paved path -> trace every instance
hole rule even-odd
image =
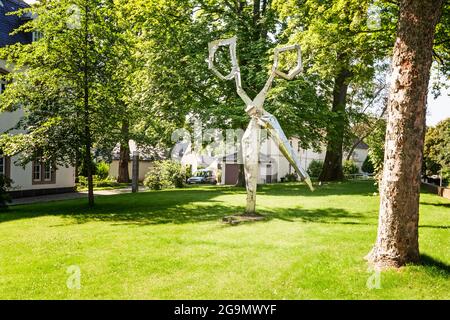
[[[87,191],[82,191],[80,192],[74,192],[58,194],[38,196],[32,197],[28,197],[13,199],[11,205],[29,204],[47,202],[63,200],[77,199],[82,198],[87,198]],[[131,187],[127,188],[108,190],[100,190],[94,191],[94,195],[97,196],[114,195],[127,193],[131,193]],[[140,190],[144,189],[141,186]]]

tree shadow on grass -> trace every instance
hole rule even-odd
[[[441,225],[443,226],[437,225],[419,225],[419,228],[423,228],[440,229],[450,229],[450,226],[448,225]]]
[[[220,221],[224,216],[242,213],[244,209],[245,199],[245,192],[231,188],[212,188],[190,189],[186,189],[139,193],[97,197],[96,204],[93,208],[88,208],[85,199],[80,199],[28,205],[14,206],[6,213],[0,214],[0,223],[13,220],[51,216],[59,216],[67,219],[68,223],[64,223],[58,226],[74,224],[81,224],[93,221],[102,221],[117,224],[146,225],[165,224],[169,223],[178,224],[211,221],[215,220]],[[272,208],[260,211],[268,217],[265,221],[276,219],[288,221],[324,223],[359,224],[365,224],[363,214],[351,213],[343,209],[329,208],[307,209],[296,207],[294,208]],[[224,195],[235,195],[242,192],[242,206],[231,204],[227,201],[220,201],[215,198]]]
[[[198,222],[218,219],[226,215],[233,214],[243,210],[243,207],[231,206],[227,203],[215,200],[215,197],[229,193],[236,194],[234,190],[227,188],[217,189],[186,189],[155,192],[144,192],[136,194],[128,194],[96,197],[96,205],[92,208],[88,207],[85,199],[79,199],[29,205],[20,205],[12,207],[6,212],[0,214],[0,223],[14,220],[47,216],[60,216],[72,220],[76,223],[83,223],[91,221],[106,221],[145,225],[146,224],[183,223]]]
[[[369,181],[352,181],[325,183],[320,186],[315,183],[314,185],[315,191],[312,192],[304,183],[284,183],[270,184],[258,186],[258,194],[273,196],[299,196],[297,195],[312,197],[322,196],[346,195],[372,196],[377,190],[372,181],[368,180]]]
[[[275,219],[291,222],[318,223],[340,224],[347,225],[373,225],[367,222],[368,217],[362,214],[353,212],[353,213],[343,209],[335,208],[304,209],[300,207],[296,207],[294,208],[279,208],[271,210],[265,210],[261,212],[266,215],[268,220]]]
[[[445,263],[426,254],[421,254],[421,265],[435,269],[440,273],[446,276],[446,277],[450,277],[450,265],[449,265]]]
[[[436,203],[424,202],[420,202],[420,205],[427,205],[439,207],[448,208],[450,209],[450,203]]]

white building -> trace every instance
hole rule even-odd
[[[144,181],[145,177],[148,172],[154,165],[154,161],[158,160],[162,160],[166,159],[165,151],[160,149],[149,146],[146,147],[138,146],[134,140],[129,140],[129,144],[130,160],[128,164],[128,171],[131,180],[132,170],[132,157],[135,152],[138,152],[139,156],[139,160],[138,179],[140,182]],[[112,153],[112,160],[110,164],[109,172],[109,176],[117,180],[119,174],[120,152],[120,144],[117,144]]]
[[[23,167],[16,164],[19,156],[7,157],[3,156],[0,151],[0,173],[13,180],[11,192],[12,197],[43,195],[44,194],[69,192],[74,191],[75,183],[75,171],[73,167],[57,167],[51,164],[46,164],[41,162],[37,159],[27,164]],[[0,134],[14,127],[21,118],[23,114],[23,110],[18,110],[13,112],[6,112],[0,113]],[[11,130],[12,135],[19,132]],[[5,88],[4,82],[0,87]],[[0,68],[0,72],[5,70]],[[2,90],[0,88],[0,95]]]
[[[198,154],[192,151],[190,144],[179,144],[173,152],[178,154],[182,164],[191,166],[193,172],[200,168],[207,168],[217,172],[221,169],[221,184],[227,184],[232,185],[236,183],[239,172],[239,161],[237,152],[231,153],[224,156],[214,156],[207,152],[202,154]],[[276,144],[270,139],[266,139],[261,143],[260,158],[260,174],[258,184],[278,182],[288,174],[296,172],[279,150]],[[299,146],[299,139],[295,137],[290,139],[291,145],[299,156],[302,167],[306,170],[313,160],[318,160],[323,161],[325,158],[326,149],[324,148],[319,152],[309,149],[304,149]],[[368,154],[368,148],[364,143],[360,143],[355,149],[350,159],[354,161],[360,171],[362,165]],[[345,152],[343,159],[348,158]]]
[[[57,167],[53,164],[49,163],[43,163],[37,159],[27,164],[23,167],[16,164],[19,156],[8,157],[4,156],[0,149],[0,173],[13,180],[11,192],[12,197],[30,196],[74,191],[75,185],[75,171],[73,167]],[[0,6],[0,47],[18,42],[25,43],[30,43],[33,38],[32,34],[21,32],[13,36],[9,34],[25,20],[15,16],[6,15],[8,13],[27,6],[23,1],[15,0],[2,0],[2,6]],[[12,112],[6,112],[0,113],[0,134],[14,128],[23,115],[23,110],[19,110]],[[6,66],[5,61],[0,60],[0,74],[7,74],[9,71]],[[0,80],[0,95],[5,90],[7,85],[4,81]],[[15,134],[20,132],[12,130],[8,133]]]

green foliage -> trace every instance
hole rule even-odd
[[[78,185],[82,188],[86,188],[88,183],[87,179],[88,178],[82,175],[81,175],[79,176],[78,177]]]
[[[80,176],[87,177],[88,175],[88,169],[84,158],[81,158],[79,162],[79,168],[78,166]],[[93,160],[91,160],[91,166],[92,174],[95,175],[97,167],[95,161]]]
[[[386,120],[379,120],[376,124],[369,136],[367,137],[366,142],[369,147],[368,153],[374,168],[374,172],[375,176],[378,180],[381,179],[382,169],[383,171],[384,154],[385,142],[386,124]]]
[[[12,181],[11,179],[2,174],[0,174],[0,212],[5,211],[8,207],[8,203],[12,201],[8,193],[8,189],[11,187]]]
[[[283,179],[284,182],[293,182],[298,181],[298,177],[296,173],[291,173],[289,174],[290,173],[286,174],[284,178]]]
[[[273,39],[272,35],[277,34],[283,26],[279,23],[276,11],[268,1],[256,0],[251,2],[214,0],[208,1],[190,1],[174,0],[151,2],[140,0],[129,1],[130,16],[137,21],[135,27],[140,33],[137,53],[142,59],[138,62],[142,65],[133,77],[134,82],[131,87],[140,107],[147,112],[137,121],[141,131],[154,140],[170,138],[170,131],[174,125],[189,127],[185,122],[185,115],[189,113],[210,127],[223,129],[236,128],[245,129],[249,120],[244,104],[237,94],[234,81],[224,81],[219,79],[209,70],[205,61],[209,41],[236,35],[238,40],[237,54],[241,68],[243,87],[252,99],[263,88],[273,61],[273,47],[286,44],[287,39],[281,38]],[[288,136],[295,135],[299,137],[303,147],[317,146],[321,143],[317,137],[323,137],[320,131],[326,124],[328,110],[325,99],[317,88],[317,77],[309,76],[304,78],[299,77],[294,81],[276,80],[266,103],[267,111],[275,113]],[[217,65],[224,73],[229,70],[230,58],[226,49],[220,48],[217,54]],[[155,114],[166,116],[156,119]]]
[[[308,167],[307,171],[309,176],[314,178],[319,177],[323,167],[323,161],[319,160],[312,160]]]
[[[109,174],[110,165],[105,162],[99,162],[97,163],[96,164],[96,168],[95,173],[100,180],[108,179]]]
[[[424,149],[424,159],[425,173],[428,175],[441,174],[442,169],[442,175],[444,179],[450,179],[450,118],[449,118],[440,122],[434,127],[430,127],[426,130]]]
[[[341,149],[353,141],[352,123],[364,121],[363,113],[366,113],[378,85],[377,78],[384,78],[379,75],[386,71],[386,58],[390,56],[395,38],[395,22],[397,18],[398,9],[396,5],[387,1],[357,0],[311,0],[307,1],[287,0],[275,0],[273,5],[279,13],[285,27],[280,38],[288,39],[292,43],[298,43],[302,46],[302,50],[305,73],[307,77],[315,76],[315,88],[325,99],[329,104],[329,113],[320,112],[317,116],[326,118],[326,124],[321,126],[326,132],[325,138],[327,142],[327,154],[335,154],[331,159],[338,159]],[[374,7],[379,13],[372,17],[367,13]],[[334,163],[326,166],[339,170],[340,166]],[[379,25],[371,23],[371,18],[379,19]],[[339,172],[332,175],[337,177],[341,175]]]
[[[165,160],[161,161],[156,161],[150,169],[146,176],[143,184],[153,190],[159,190],[167,188],[182,188],[186,179],[186,173],[185,169],[180,163],[170,160]]]
[[[371,160],[370,161],[370,156],[367,156],[362,165],[362,168],[361,168],[363,172],[371,174],[374,173],[374,167]]]
[[[109,177],[103,178],[100,177],[96,175],[95,177],[94,175],[94,187],[100,188],[107,187],[118,187],[120,184],[114,179]]]
[[[192,176],[192,167],[191,165],[187,165],[184,167],[185,173],[185,178],[186,180]]]
[[[102,178],[96,175],[93,175],[93,184],[94,188],[115,188],[121,186],[123,185],[119,183],[114,179],[109,177]],[[84,189],[88,188],[88,181],[87,177],[83,176],[79,176],[78,179],[78,186],[80,189]]]
[[[448,88],[448,83],[447,81],[450,77],[450,5],[450,1],[445,1],[439,23],[436,27],[435,39],[434,40],[433,57],[435,62],[433,66],[435,72],[433,72],[436,76],[432,81],[432,92],[436,98],[438,96],[442,93],[440,89]]]
[[[0,97],[0,111],[12,111],[22,108],[25,114],[16,127],[21,132],[10,136],[7,131],[1,137],[2,150],[9,155],[20,155],[20,161],[25,164],[37,157],[62,165],[73,164],[83,158],[86,165],[91,169],[92,147],[102,148],[106,145],[112,147],[117,139],[117,124],[123,115],[117,104],[117,81],[116,76],[127,50],[123,42],[124,36],[118,29],[117,1],[87,0],[48,0],[37,2],[34,6],[20,11],[18,15],[28,14],[36,17],[23,25],[17,32],[30,32],[38,29],[44,37],[31,44],[17,44],[0,49],[0,59],[6,60],[12,72],[4,77],[9,83],[5,92]],[[91,197],[90,204],[94,204]]]
[[[359,0],[313,0],[299,2],[295,0],[275,0],[274,5],[287,25],[285,32],[292,40],[301,43],[304,53],[304,60],[309,72],[319,74],[324,80],[336,77],[341,70],[348,68],[354,81],[367,81],[373,77],[377,60],[381,59],[389,55],[395,36],[395,23],[398,11],[398,7],[394,4],[385,1]],[[379,16],[373,17],[368,15],[369,8],[376,8],[379,12]],[[379,25],[374,25],[370,22],[372,18],[379,18]],[[379,32],[380,28],[384,32]]]
[[[343,164],[343,172],[345,175],[349,175],[356,174],[360,171],[359,170],[357,166],[354,162],[355,161],[349,160],[345,160]]]

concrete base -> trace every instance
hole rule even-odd
[[[251,222],[262,221],[266,219],[266,217],[258,214],[250,214],[252,215],[246,214],[241,214],[237,215],[227,216],[222,219],[223,222],[228,223],[232,225],[236,225],[243,222]]]

